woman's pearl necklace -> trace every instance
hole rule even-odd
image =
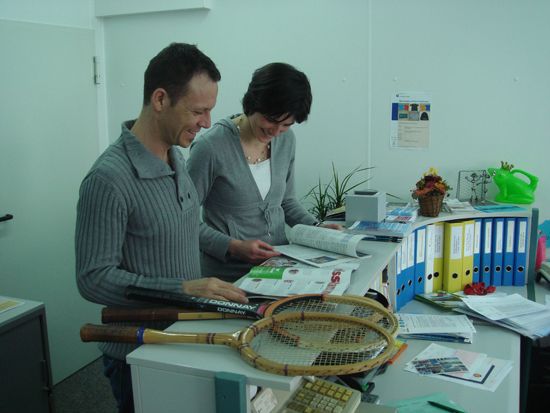
[[[250,163],[254,165],[259,163],[268,159],[267,154],[270,148],[270,144],[268,144],[262,151],[259,155],[258,157],[254,157],[245,154],[247,160],[249,164]]]
[[[248,154],[245,151],[245,157],[248,163],[251,164],[255,165],[268,159],[268,153],[270,149],[270,143],[268,143],[256,157],[256,155],[252,156]],[[242,134],[240,124],[242,121],[244,117],[241,117],[236,125],[237,128],[242,139]],[[244,150],[244,145],[243,147],[243,152]]]

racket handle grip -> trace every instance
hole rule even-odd
[[[199,312],[195,310],[184,309],[176,307],[137,308],[117,307],[104,307],[102,310],[102,323],[106,323],[126,321],[170,321],[193,320],[221,319],[230,318],[242,318],[242,316],[230,314],[213,312]]]
[[[80,337],[83,342],[120,342],[142,344],[143,328],[137,327],[111,326],[88,324],[86,324],[80,328]]]

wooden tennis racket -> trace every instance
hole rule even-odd
[[[244,329],[233,333],[175,333],[143,328],[85,324],[80,331],[81,340],[86,342],[95,341],[123,342],[141,344],[178,343],[211,344],[227,345],[238,350],[242,358],[255,367],[268,372],[287,376],[302,375],[314,375],[319,376],[351,374],[369,370],[387,361],[393,353],[394,343],[393,337],[382,328],[369,321],[351,316],[321,313],[304,313],[288,312],[261,319]]]
[[[232,302],[192,296],[181,293],[177,293],[132,286],[128,286],[126,290],[126,298],[173,305],[205,311],[196,314],[179,308],[147,308],[135,309],[125,308],[121,309],[108,307],[102,310],[102,323],[121,321],[172,321],[202,319],[231,318],[243,318],[258,319],[286,312],[319,312],[355,316],[375,323],[386,330],[390,335],[395,336],[398,328],[398,322],[394,315],[377,302],[369,298],[351,295],[342,296],[311,294],[297,295],[258,304],[243,304]],[[211,312],[221,313],[216,316]]]

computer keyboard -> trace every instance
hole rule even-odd
[[[317,379],[313,382],[304,380],[299,387],[288,400],[281,411],[285,413],[353,413],[361,401],[361,392],[332,382],[320,379]]]

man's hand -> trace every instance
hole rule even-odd
[[[280,253],[274,250],[272,246],[267,243],[260,240],[231,240],[229,246],[228,250],[231,256],[250,263],[260,263],[272,257],[280,255]]]
[[[333,223],[329,223],[327,224],[321,224],[320,227],[332,229],[339,230],[343,230],[344,228],[342,225]]]
[[[182,288],[185,293],[190,295],[221,300],[226,300],[244,303],[248,302],[245,292],[232,284],[213,277],[200,278],[202,279],[183,281]]]

